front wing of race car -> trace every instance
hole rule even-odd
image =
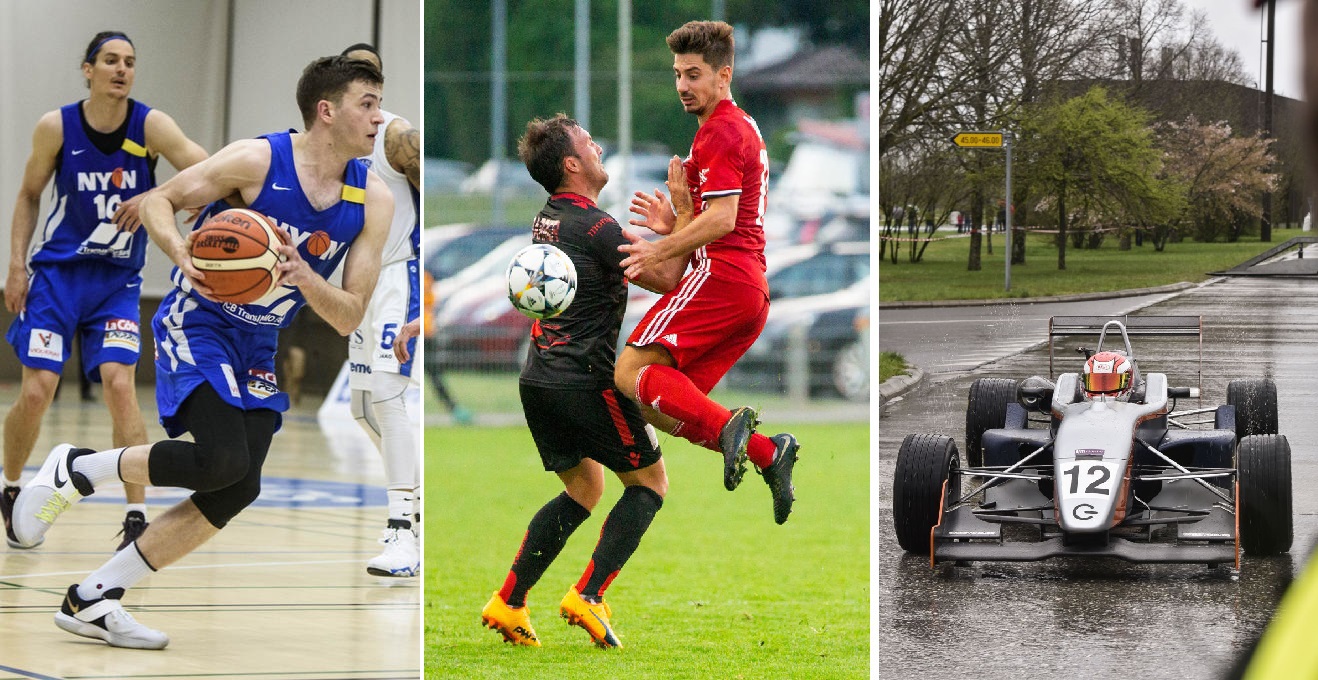
[[[1044,504],[985,510],[964,505],[943,513],[932,531],[931,564],[946,561],[1035,561],[1064,556],[1108,556],[1131,562],[1192,563],[1214,564],[1239,562],[1239,548],[1235,523],[1236,513],[1212,502],[1219,500],[1203,489],[1183,485],[1178,491],[1159,493],[1157,509],[1131,518],[1112,531],[1098,536],[1065,536],[1055,529],[1052,504],[1038,494]],[[1035,540],[1004,538],[1004,527],[1010,523],[1035,524],[1041,529]],[[1160,525],[1174,527],[1174,535],[1153,537]],[[1166,497],[1170,493],[1177,498]]]

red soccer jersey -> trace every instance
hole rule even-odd
[[[734,231],[697,250],[693,255],[693,267],[698,270],[707,265],[711,276],[745,282],[768,293],[765,271],[763,218],[767,200],[768,158],[766,147],[755,121],[731,100],[723,100],[717,104],[714,112],[697,131],[689,155],[683,162],[697,216],[704,210],[704,201],[723,196],[739,195]]]

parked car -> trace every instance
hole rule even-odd
[[[625,225],[630,218],[629,209],[631,199],[635,191],[651,193],[658,187],[668,194],[666,186],[668,164],[671,154],[646,152],[632,154],[631,171],[631,183],[625,182],[622,172],[623,158],[615,153],[604,160],[604,167],[610,178],[609,182],[601,191],[597,203]]]
[[[516,251],[531,243],[530,229],[518,229],[500,242],[484,248],[484,255],[458,272],[437,281],[434,313],[436,332],[434,359],[444,368],[489,369],[517,368],[521,366],[532,320],[515,310],[508,300],[505,275],[508,265]]]
[[[454,193],[458,191],[462,183],[473,170],[471,164],[449,159],[427,158],[423,162],[423,186],[426,193]]]
[[[538,191],[543,196],[544,189],[532,179],[525,166],[518,160],[508,159],[499,164],[493,158],[485,162],[473,173],[460,183],[460,189],[463,194],[491,194],[496,184],[496,168],[498,172],[497,182],[507,191],[516,194],[533,194]]]
[[[867,399],[869,390],[869,310],[872,282],[869,271],[868,242],[844,242],[787,248],[770,254],[769,282],[771,305],[765,328],[755,343],[728,373],[724,381],[731,387],[777,391],[789,390],[794,378],[803,380],[811,394],[836,393],[848,399],[860,401]],[[771,265],[778,254],[800,260],[778,267]],[[792,371],[803,365],[807,375],[794,376]],[[808,257],[800,258],[801,251],[811,253]]]
[[[453,276],[508,239],[530,231],[525,227],[496,226],[468,224],[453,224],[427,228],[423,233],[422,244],[424,256],[424,269],[438,282]]]

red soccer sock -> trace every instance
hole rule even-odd
[[[684,423],[677,435],[697,444],[718,452],[718,433],[731,417],[730,411],[708,397],[696,387],[688,377],[676,369],[660,364],[653,364],[643,368],[638,377],[636,392],[639,400],[662,413]]]
[[[762,469],[766,467],[772,463],[777,447],[773,441],[764,435],[757,433],[753,433],[749,441],[747,449],[747,458],[758,467]]]

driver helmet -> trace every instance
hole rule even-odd
[[[1101,395],[1115,397],[1122,397],[1129,393],[1132,386],[1132,364],[1124,354],[1114,351],[1103,351],[1095,354],[1085,361],[1082,383],[1085,394],[1090,397]]]

